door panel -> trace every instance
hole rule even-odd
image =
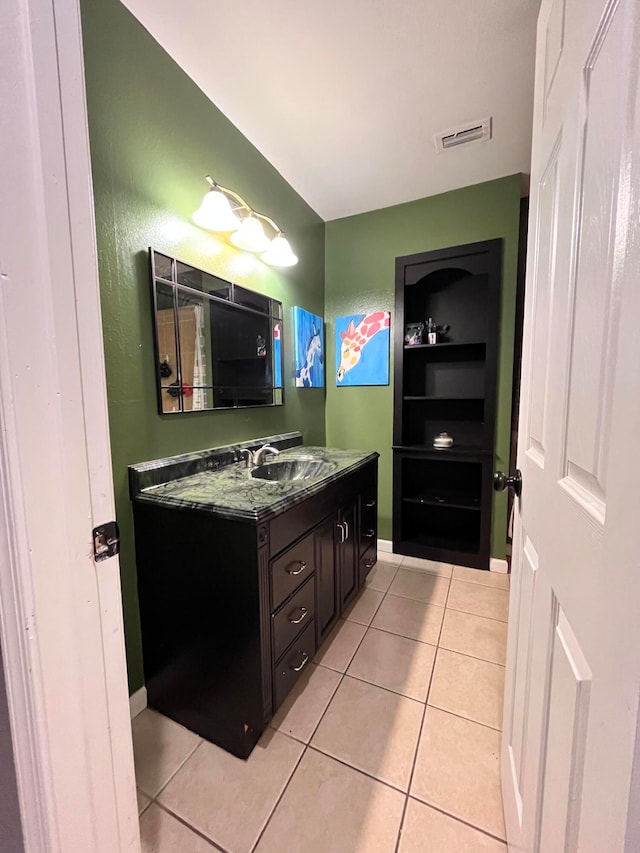
[[[553,0],[549,14],[545,32],[545,75],[544,86],[545,114],[548,99],[549,99],[562,53],[564,44],[565,12],[565,0]]]
[[[510,850],[594,853],[640,850],[640,830],[629,809],[633,780],[640,772],[640,750],[635,749],[640,689],[640,502],[636,485],[640,478],[640,336],[637,330],[640,304],[640,5],[637,0],[543,0],[538,28],[529,246],[527,270],[518,464],[523,478],[522,496],[516,503],[503,740],[501,763],[507,835]]]
[[[529,706],[529,692],[531,684],[531,666],[533,643],[533,604],[538,558],[530,541],[525,536],[526,546],[519,554],[522,564],[519,571],[513,573],[519,586],[511,599],[515,605],[510,617],[517,627],[517,635],[515,643],[515,661],[512,670],[514,676],[508,688],[512,690],[511,713],[509,720],[505,720],[504,733],[509,742],[510,765],[519,802],[520,822],[522,818],[521,811],[522,785],[525,756],[527,714]]]
[[[344,509],[340,512],[340,523],[346,525],[345,532],[345,541],[338,545],[339,563],[339,570],[341,582],[341,603],[343,607],[357,591],[358,579],[358,568],[359,546],[356,505],[354,504]]]
[[[540,185],[540,200],[536,225],[536,289],[533,307],[533,337],[530,380],[531,398],[528,433],[529,437],[528,454],[535,463],[544,468],[550,357],[549,315],[553,301],[553,286],[556,250],[558,195],[559,188],[558,173],[558,161],[561,148],[561,135],[559,135],[544,172]]]
[[[579,200],[573,304],[570,319],[572,326],[570,364],[568,380],[568,422],[563,463],[564,489],[600,522],[604,521],[606,486],[606,451],[609,436],[610,402],[614,366],[613,355],[617,348],[617,312],[614,301],[617,282],[613,276],[615,227],[618,181],[621,164],[621,138],[627,95],[625,88],[611,85],[620,56],[625,54],[624,16],[619,3],[611,14],[604,19],[594,37],[592,46],[583,68],[584,138],[579,169]]]
[[[318,646],[329,633],[338,615],[338,592],[336,586],[336,567],[335,542],[336,516],[331,516],[315,529],[314,536],[314,559],[316,583],[316,619],[318,642]]]
[[[552,652],[548,668],[549,691],[548,696],[546,728],[547,735],[542,782],[542,805],[539,836],[539,851],[576,850],[579,824],[590,690],[592,675],[579,643],[558,603],[554,601],[553,612],[556,616]]]

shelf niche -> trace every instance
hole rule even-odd
[[[396,258],[396,305],[394,423],[394,550],[404,554],[488,569],[491,522],[491,483],[495,432],[502,240],[491,241]],[[404,345],[404,329],[407,324],[426,323],[431,317],[438,327],[448,326],[446,334],[439,330],[437,344]],[[434,450],[432,441],[439,432],[447,432],[455,439],[451,450]]]

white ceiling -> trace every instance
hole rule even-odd
[[[529,171],[533,86],[535,24],[540,0],[262,0],[124,0],[126,6],[218,107],[325,220],[376,209],[515,173]],[[488,116],[493,116],[493,139],[436,154],[433,134]]]

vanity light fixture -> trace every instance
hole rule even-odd
[[[252,209],[241,196],[229,189],[220,185],[209,176],[205,177],[211,188],[205,196],[200,207],[193,215],[194,223],[207,230],[222,232],[232,232],[229,238],[232,244],[244,250],[261,254],[262,260],[269,265],[282,267],[295,265],[298,261],[289,243],[278,226],[271,218]],[[276,236],[270,237],[265,233],[263,222],[267,223]]]
[[[261,255],[263,261],[271,265],[284,267],[295,265],[299,260],[292,250],[288,240],[281,233],[271,241],[270,247]]]
[[[257,253],[264,252],[269,248],[271,241],[267,236],[261,223],[256,216],[251,214],[240,221],[238,229],[230,237],[230,241],[237,247],[244,250]]]
[[[240,225],[240,220],[232,210],[228,198],[218,189],[212,187],[204,197],[199,209],[193,215],[194,223],[207,230],[225,232],[236,231]]]

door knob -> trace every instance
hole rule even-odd
[[[522,489],[522,477],[520,469],[516,469],[514,475],[506,475],[504,472],[498,471],[494,473],[493,482],[493,487],[495,491],[503,491],[508,488],[512,488],[516,496],[520,497]]]

